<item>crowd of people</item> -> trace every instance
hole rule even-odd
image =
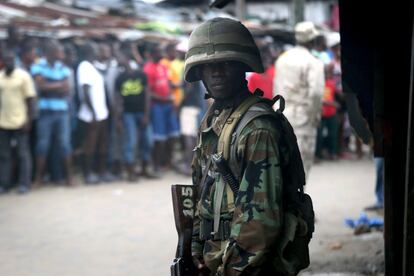
[[[248,74],[249,88],[252,92],[258,89],[263,90],[263,97],[270,98],[281,94],[286,100],[285,114],[295,130],[305,167],[305,171],[309,171],[311,166],[314,162],[329,161],[353,157],[354,151],[359,159],[363,156],[362,142],[353,132],[349,123],[345,99],[342,89],[341,74],[340,37],[339,33],[333,32],[324,34],[316,30],[312,22],[303,22],[296,25],[295,33],[296,45],[291,47],[286,44],[283,50],[271,47],[265,43],[258,43],[265,69],[263,74],[254,73]]]
[[[183,81],[184,51],[176,47],[176,43],[151,43],[120,42],[114,39],[94,40],[84,39],[80,42],[28,37],[24,37],[17,27],[9,26],[8,38],[0,43],[0,156],[0,193],[4,193],[16,185],[19,193],[25,193],[32,187],[38,187],[47,182],[65,182],[69,186],[74,185],[74,173],[80,170],[86,184],[115,181],[125,177],[132,182],[136,182],[140,176],[148,178],[161,178],[164,172],[172,169],[187,175],[191,174],[190,164],[199,124],[209,102],[204,100],[206,90],[201,82],[189,83]],[[311,152],[319,159],[333,160],[345,155],[348,148],[349,134],[346,127],[346,110],[342,95],[340,76],[340,37],[320,36],[312,42],[312,54],[324,63],[324,86],[323,103],[320,113],[322,117],[317,131],[316,152]],[[271,98],[279,92],[275,83],[278,75],[277,59],[287,53],[274,47],[271,40],[258,40],[265,70],[262,74],[248,73],[249,90],[261,89],[264,97]]]
[[[184,53],[177,50],[176,44],[149,43],[140,45],[130,42],[85,40],[81,43],[63,42],[51,39],[37,39],[22,36],[14,26],[8,28],[8,38],[1,45],[0,106],[0,167],[1,173],[0,192],[3,193],[17,184],[18,192],[25,193],[32,187],[37,187],[48,181],[57,182],[65,181],[68,186],[74,185],[73,175],[77,168],[81,168],[85,184],[116,181],[126,173],[129,181],[136,182],[139,176],[150,178],[161,177],[163,172],[172,168],[189,176],[191,152],[196,136],[197,126],[205,106],[203,97],[205,93],[201,84],[186,84],[182,82],[183,58]],[[177,148],[182,150],[181,154],[173,156]]]

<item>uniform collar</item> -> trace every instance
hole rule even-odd
[[[201,124],[200,129],[201,132],[206,133],[213,130],[216,135],[219,136],[223,128],[225,123],[232,113],[234,109],[240,105],[250,94],[250,93],[247,89],[237,94],[237,97],[232,98],[228,100],[220,101],[216,99],[207,112],[204,119]]]

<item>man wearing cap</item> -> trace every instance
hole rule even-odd
[[[312,49],[315,39],[319,34],[312,22],[300,22],[295,27],[295,37],[297,45],[280,56],[276,62],[276,74],[274,82],[274,95],[279,94],[285,98],[286,106],[284,113],[294,129],[303,161],[306,174],[307,176],[312,165],[315,152],[316,139],[317,129],[320,118],[321,111],[322,97],[324,90],[324,67],[323,63],[312,55],[310,51]]]
[[[246,72],[256,72],[260,73],[264,71],[259,52],[250,32],[238,21],[222,18],[216,18],[207,21],[196,28],[190,36],[189,49],[186,55],[184,75],[186,81],[191,82],[201,80],[206,88],[207,92],[206,98],[213,98],[214,101],[202,121],[198,135],[198,144],[195,149],[192,163],[193,181],[197,191],[197,206],[194,219],[192,245],[193,260],[201,275],[280,275],[281,266],[274,267],[274,249],[282,234],[282,182],[278,139],[280,134],[270,118],[265,116],[257,117],[250,121],[233,140],[234,157],[226,160],[237,182],[238,190],[234,192],[217,167],[217,162],[212,160],[215,153],[222,154],[224,149],[221,141],[226,129],[225,125],[232,123],[232,116],[246,102],[253,97],[258,97],[249,92],[245,76]]]

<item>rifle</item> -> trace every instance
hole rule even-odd
[[[194,201],[195,195],[195,187],[188,185],[172,185],[171,188],[175,223],[178,235],[178,243],[175,258],[170,268],[171,270],[171,276],[185,276],[196,275],[196,269],[192,261],[191,246],[192,233],[194,213],[195,213],[195,205]]]

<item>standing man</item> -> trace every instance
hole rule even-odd
[[[295,235],[296,227],[292,227],[294,231],[285,233],[283,219],[285,212],[282,208],[282,185],[281,152],[287,148],[280,149],[279,140],[281,133],[270,116],[250,117],[239,133],[237,128],[229,132],[226,126],[251,111],[267,114],[267,110],[274,114],[270,105],[259,105],[260,98],[250,93],[245,73],[254,71],[260,73],[264,71],[259,52],[251,34],[239,21],[223,18],[214,18],[198,26],[191,34],[185,64],[185,80],[189,82],[202,81],[207,90],[209,97],[213,98],[214,102],[205,115],[198,134],[198,145],[195,149],[192,165],[193,173],[193,183],[198,191],[196,210],[193,227],[192,254],[194,263],[202,275],[280,275],[290,263],[279,258],[277,247],[284,235]],[[213,161],[213,154],[217,152],[219,157],[224,156],[226,150],[222,142],[231,140],[231,150],[234,154],[223,160],[231,169],[237,187],[235,191]],[[251,108],[241,112],[246,105]]]
[[[101,73],[97,70],[93,64],[97,57],[98,51],[97,45],[92,42],[88,42],[83,46],[82,50],[84,58],[78,67],[77,73],[77,77],[81,102],[78,115],[84,136],[83,144],[85,182],[88,184],[95,184],[101,181],[110,182],[114,180],[114,176],[107,171],[107,160],[108,140],[109,136],[108,125],[109,108],[107,102],[104,79]],[[95,158],[97,154],[98,164],[97,175],[93,170]]]
[[[20,61],[21,48],[23,40],[23,33],[21,29],[17,26],[12,24],[8,26],[7,27],[7,39],[5,44],[6,48],[14,52],[16,60],[15,63],[16,67],[21,67],[21,59]]]
[[[259,88],[263,93],[264,98],[273,99],[273,83],[275,72],[274,60],[272,57],[270,46],[266,45],[259,49],[261,54],[263,63],[266,72],[260,74],[256,73],[251,73],[248,79],[248,85],[249,89],[253,94]]]
[[[318,36],[318,32],[312,22],[300,22],[295,27],[295,36],[297,45],[280,56],[276,62],[276,74],[274,82],[274,95],[279,94],[285,98],[286,106],[284,113],[294,129],[307,176],[313,163],[315,152],[317,130],[320,118],[322,99],[325,81],[324,76],[324,67],[323,63],[312,55],[310,51],[313,47],[314,39]]]
[[[157,172],[162,167],[167,169],[171,166],[173,149],[174,144],[179,136],[178,119],[175,110],[173,101],[174,99],[171,91],[170,82],[168,78],[168,68],[161,63],[162,55],[162,51],[159,45],[156,45],[149,50],[151,60],[145,64],[144,71],[147,77],[151,98],[151,121],[153,129],[154,147],[154,168]]]
[[[375,166],[376,170],[375,187],[375,192],[376,200],[375,204],[365,207],[364,210],[369,211],[379,211],[384,208],[384,158],[382,157],[374,157]]]
[[[322,111],[321,118],[317,133],[316,150],[315,154],[317,158],[321,159],[325,158],[324,150],[325,146],[328,151],[327,160],[336,160],[337,158],[338,149],[337,145],[338,123],[337,109],[338,104],[336,101],[336,94],[337,94],[335,82],[333,78],[333,70],[332,66],[325,66],[325,75],[326,77],[324,93],[322,100]]]
[[[184,146],[183,149],[183,163],[179,170],[183,174],[190,176],[192,175],[191,164],[193,150],[196,145],[198,128],[199,127],[200,119],[199,119],[203,114],[204,103],[203,102],[206,91],[201,81],[196,81],[198,82],[188,83],[188,82],[184,84],[184,96],[183,100],[181,104],[181,108],[179,117],[180,121],[180,128]]]
[[[49,41],[46,45],[44,50],[45,57],[31,67],[31,73],[35,80],[39,97],[38,105],[39,113],[36,132],[36,173],[35,184],[39,186],[42,181],[44,171],[47,157],[52,141],[52,137],[56,136],[56,143],[65,168],[67,186],[72,186],[71,148],[70,135],[71,135],[69,105],[68,98],[70,90],[70,81],[69,83],[70,69],[61,62],[64,55],[63,47],[56,41]]]
[[[38,116],[37,100],[36,96],[33,100],[33,112],[31,115],[31,126],[28,139],[31,159],[31,175],[33,176],[36,170],[34,157],[36,154],[36,134],[37,136],[36,127],[36,123]],[[35,62],[37,58],[37,54],[36,51],[37,49],[35,45],[27,42],[22,45],[20,56],[21,56],[21,66],[20,68],[24,70],[30,74],[31,70],[31,67]]]
[[[28,43],[26,43],[22,45],[20,54],[21,64],[21,68],[24,69],[29,72],[32,65],[35,61],[37,57],[36,51],[37,49],[35,45]]]
[[[29,190],[32,172],[31,157],[28,140],[31,124],[33,112],[33,103],[36,95],[32,78],[27,72],[19,68],[15,68],[15,53],[9,50],[3,52],[3,58],[4,67],[0,74],[0,170],[0,194],[6,192],[11,184],[11,167],[12,162],[11,141],[16,140],[18,149],[18,193],[24,193]]]
[[[124,55],[121,54],[119,59],[120,65],[124,68],[124,72],[119,75],[115,83],[115,88],[117,92],[118,106],[117,110],[121,110],[121,117],[123,124],[123,153],[124,161],[128,174],[128,179],[131,183],[137,181],[137,173],[135,172],[137,143],[138,139],[137,135],[139,134],[140,154],[142,161],[142,175],[146,177],[151,177],[148,168],[152,150],[152,145],[150,136],[149,115],[150,96],[148,92],[146,75],[140,70],[133,70],[130,65],[130,59]]]
[[[176,44],[168,44],[165,49],[166,54],[165,58],[161,60],[161,63],[167,67],[168,71],[168,77],[170,81],[170,84],[174,101],[174,106],[178,109],[183,99],[183,91],[182,87],[183,73],[184,62],[177,57]]]
[[[110,46],[108,43],[99,43],[99,57],[93,64],[97,70],[101,73],[104,78],[107,101],[111,108],[108,121],[109,129],[108,152],[107,157],[108,161],[108,169],[115,178],[115,175],[120,178],[121,171],[122,149],[121,144],[122,138],[116,127],[116,119],[114,115],[118,112],[115,108],[116,104],[115,103],[116,94],[115,85],[116,80],[120,73],[120,67]]]

